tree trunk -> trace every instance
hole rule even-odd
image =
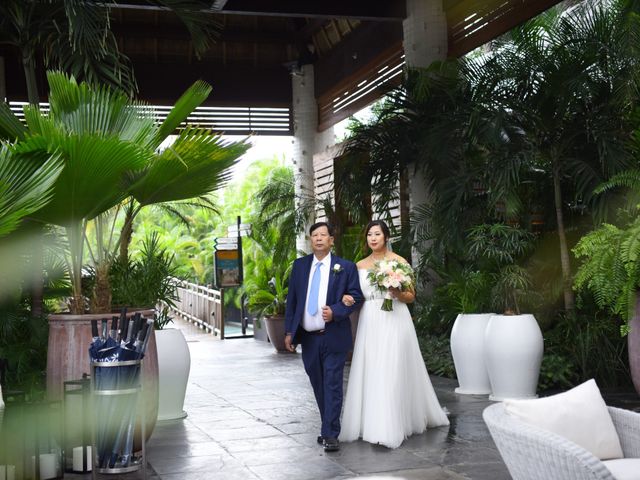
[[[44,264],[44,256],[43,229],[39,226],[35,232],[35,240],[31,254],[31,270],[30,274],[32,279],[30,287],[31,293],[31,316],[34,318],[42,317],[43,313],[44,299],[44,284],[43,280]]]
[[[121,230],[119,241],[119,261],[123,264],[127,263],[128,258],[129,246],[132,238],[133,228],[134,212],[133,208],[127,208],[125,216],[124,224]]]
[[[84,236],[84,224],[82,223],[69,225],[66,229],[71,255],[71,278],[73,291],[73,295],[70,304],[70,312],[73,314],[85,314],[85,304],[84,297],[82,293],[82,267]]]
[[[572,287],[572,279],[569,253],[567,244],[562,207],[562,195],[560,183],[560,177],[559,168],[554,160],[553,165],[554,196],[559,243],[562,273],[563,287],[564,304],[566,312],[573,312],[575,307],[574,293]]]
[[[30,287],[31,305],[31,314],[33,318],[41,317],[43,313],[44,291],[43,277],[44,267],[43,240],[42,236],[43,232],[41,226],[36,229],[36,241],[34,245],[34,249],[31,254],[31,283]],[[25,52],[23,55],[23,65],[26,81],[29,104],[39,106],[39,97],[36,78],[35,63],[33,56]]]
[[[27,88],[28,98],[30,104],[37,106],[39,105],[39,97],[35,65],[35,61],[34,56],[26,52],[23,52],[23,65],[25,76]]]
[[[112,298],[109,277],[109,272],[110,262],[106,260],[96,266],[95,275],[95,283],[92,300],[91,301],[91,313],[111,313],[111,300]]]

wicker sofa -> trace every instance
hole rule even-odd
[[[624,459],[602,461],[588,451],[576,444],[554,433],[536,427],[520,420],[506,413],[504,406],[500,403],[487,407],[483,413],[484,420],[513,479],[518,480],[621,480],[640,479],[640,414],[630,411],[612,407],[607,407],[620,440]]]

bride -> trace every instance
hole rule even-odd
[[[393,311],[381,311],[383,293],[371,286],[367,278],[368,270],[374,267],[375,262],[383,260],[394,260],[407,263],[405,259],[387,249],[390,232],[385,222],[378,220],[369,223],[366,229],[366,240],[373,253],[357,264],[361,289],[364,293],[365,301],[361,309],[344,406],[340,440],[349,442],[361,438],[365,441],[395,449],[410,435],[423,432],[426,428],[447,425],[449,421],[437,398],[429,378],[420,350],[414,326],[407,305],[415,300],[415,292],[390,289],[393,300]],[[347,294],[342,301],[348,305],[354,300]]]

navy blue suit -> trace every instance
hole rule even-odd
[[[343,398],[343,371],[347,353],[352,347],[353,342],[349,316],[363,301],[363,295],[360,287],[357,269],[354,263],[332,255],[326,302],[333,312],[333,320],[325,324],[324,334],[309,334],[302,328],[310,271],[314,255],[308,255],[294,261],[290,277],[285,317],[285,331],[293,335],[292,344],[301,344],[303,363],[312,385],[322,420],[321,435],[326,438],[337,438],[340,432],[340,416]],[[356,303],[352,306],[346,306],[341,302],[344,294],[352,295]],[[333,269],[337,263],[342,267],[338,273]]]

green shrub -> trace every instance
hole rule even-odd
[[[537,391],[544,391],[554,389],[565,389],[570,388],[574,385],[575,375],[575,364],[565,356],[553,353],[543,355],[538,384]]]
[[[5,358],[8,362],[6,382],[10,388],[22,390],[32,396],[45,391],[45,377],[47,358],[48,332],[48,324],[45,317],[31,317],[30,312],[21,305],[13,305],[0,308],[0,358]]]
[[[126,262],[118,260],[111,265],[109,276],[112,289],[112,306],[155,307],[160,301],[172,307],[177,297],[176,286],[172,278],[176,272],[173,263],[174,256],[159,244],[158,234],[154,232],[145,239],[138,259],[128,258]]]
[[[429,374],[441,376],[449,378],[456,378],[454,363],[451,354],[449,338],[447,335],[434,336],[436,335],[423,334],[418,338],[422,354]]]

